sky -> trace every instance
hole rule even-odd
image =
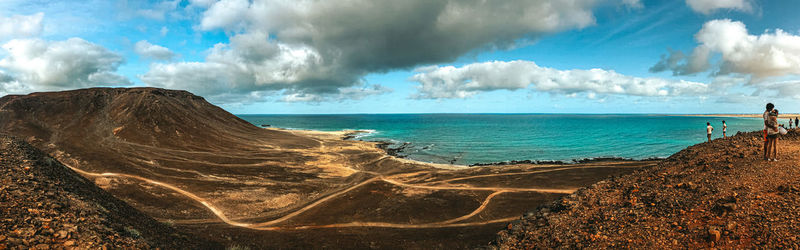
[[[0,95],[97,87],[157,87],[190,91],[235,114],[418,113],[760,113],[769,101],[784,113],[800,111],[800,22],[796,17],[800,1],[732,0],[567,0],[561,1],[527,0],[490,1],[486,0],[176,0],[169,1],[99,0],[65,1],[30,0],[0,0]]]

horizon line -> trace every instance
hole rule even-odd
[[[759,113],[542,113],[544,112],[536,113],[499,112],[477,112],[473,113],[463,112],[431,112],[409,113],[404,113],[400,112],[396,113],[369,113],[366,112],[362,113],[245,113],[233,114],[236,115],[310,115],[396,115],[441,114],[464,114],[487,115],[658,115],[681,116],[687,115],[694,116],[701,116],[706,115],[710,116],[731,115],[759,115]],[[785,113],[784,115],[800,115],[800,113]]]

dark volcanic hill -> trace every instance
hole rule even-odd
[[[0,134],[0,209],[2,216],[0,223],[0,249],[11,247],[47,249],[65,247],[75,247],[84,249],[105,247],[122,248],[165,248],[169,249],[184,248],[210,248],[221,247],[214,243],[178,232],[172,227],[157,221],[133,208],[96,186],[91,182],[25,142]]]
[[[118,141],[145,146],[182,150],[194,150],[207,151],[217,149],[228,149],[232,150],[247,149],[240,144],[229,142],[246,140],[261,144],[265,140],[271,144],[289,148],[305,148],[318,145],[316,141],[295,136],[284,132],[263,130],[207,102],[203,98],[184,91],[169,90],[153,88],[94,88],[69,91],[36,93],[22,96],[10,95],[0,98],[0,130],[11,134],[28,136],[37,146],[47,146],[57,144],[67,151],[81,151],[87,148],[97,149],[97,144],[111,143]]]
[[[673,155],[656,166],[621,177],[601,182],[576,192],[526,215],[523,219],[512,223],[499,234],[496,247],[504,249],[557,248],[627,248],[644,249],[707,248],[740,249],[748,248],[769,249],[797,249],[800,245],[800,130],[795,130],[778,140],[778,162],[767,162],[762,159],[762,132],[740,133],[735,136],[689,147]]]
[[[103,189],[154,219],[227,246],[247,246],[253,248],[468,248],[488,243],[501,228],[527,210],[565,195],[609,176],[628,173],[644,166],[653,166],[653,161],[587,163],[571,165],[523,165],[468,167],[429,164],[394,158],[376,147],[376,143],[341,140],[346,134],[258,128],[188,92],[150,88],[95,88],[70,91],[0,97],[0,131],[24,140]]]

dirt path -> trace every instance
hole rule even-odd
[[[221,220],[226,223],[233,226],[244,227],[250,227],[250,224],[236,222],[231,220],[223,213],[219,209],[214,206],[208,201],[190,192],[184,190],[172,185],[165,183],[133,175],[113,173],[94,173],[88,172],[75,168],[71,166],[67,165],[70,169],[86,176],[107,177],[120,177],[136,179],[142,181],[169,189],[185,196],[200,203],[207,208],[213,213]]]
[[[427,182],[424,184],[444,183],[455,181],[473,179],[477,178],[492,177],[501,176],[524,175],[543,173],[558,171],[577,169],[588,168],[600,168],[607,167],[610,165],[616,165],[614,164],[605,164],[607,165],[597,166],[593,165],[587,166],[576,166],[570,167],[556,168],[541,170],[521,172],[509,173],[490,174],[470,176],[442,180],[430,182]],[[641,166],[630,167],[633,168],[637,168]]]
[[[510,221],[517,217],[480,222],[464,223],[455,223],[469,218],[483,211],[488,205],[494,196],[507,192],[537,192],[570,194],[576,189],[547,189],[525,188],[489,187],[447,186],[434,186],[409,184],[379,176],[372,178],[320,199],[280,218],[265,222],[257,223],[244,223],[235,221],[227,217],[222,211],[207,200],[192,193],[170,184],[161,182],[138,176],[118,173],[93,173],[69,166],[67,167],[85,176],[104,177],[117,177],[134,179],[169,189],[200,203],[226,224],[234,226],[262,230],[289,230],[340,227],[378,227],[401,228],[432,228],[472,226],[489,224]],[[481,205],[471,213],[460,217],[440,222],[420,224],[404,224],[377,222],[355,222],[315,226],[285,227],[269,227],[295,217],[327,201],[340,196],[358,188],[377,181],[383,181],[394,185],[412,188],[443,190],[482,190],[495,191],[484,200]]]

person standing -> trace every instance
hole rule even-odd
[[[795,117],[795,128],[800,128],[800,119],[799,121],[798,117]]]
[[[769,114],[774,108],[774,104],[770,103],[769,102],[766,106],[766,110],[763,114],[764,128],[763,132],[764,136],[764,160],[770,161],[769,160],[769,153],[772,140],[768,137],[768,130],[773,129],[777,130],[777,125],[773,126],[770,122]]]
[[[711,137],[713,129],[713,128],[710,124],[710,122],[707,122],[707,134],[708,142],[711,142]]]
[[[769,141],[769,145],[768,148],[770,152],[768,155],[768,161],[777,161],[777,149],[776,145],[778,140],[779,131],[779,127],[777,119],[779,114],[777,109],[773,109],[769,114],[769,123],[772,127],[767,128],[768,133],[767,137]],[[771,152],[771,157],[769,156]]]
[[[725,121],[723,119],[722,123],[723,131],[723,138],[726,138],[726,134],[727,126]]]

